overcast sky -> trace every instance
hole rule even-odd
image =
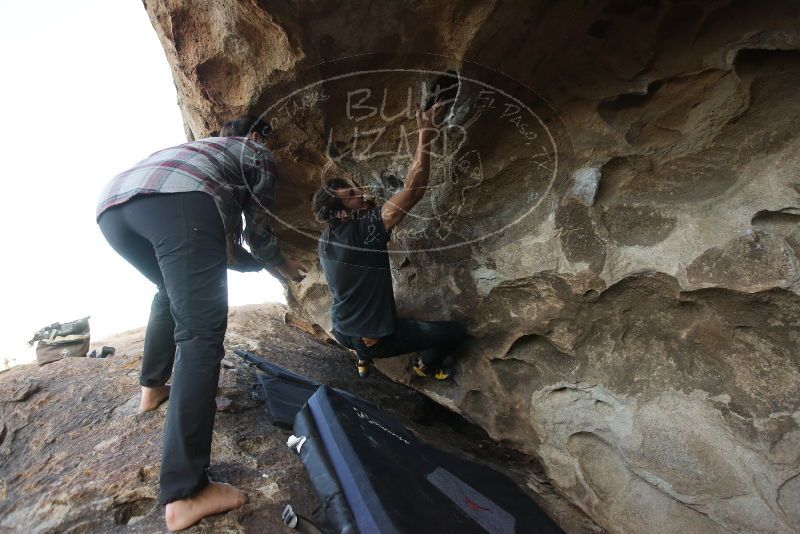
[[[92,340],[145,324],[155,287],[108,247],[96,225],[94,215],[97,198],[103,186],[114,175],[159,149],[185,142],[171,71],[141,1],[51,1],[1,0],[0,5],[0,65],[3,75],[0,85],[2,168],[2,193],[0,199],[3,257],[0,261],[3,289],[0,316],[0,368],[4,360],[32,360],[35,354],[25,343],[38,328],[57,321],[65,322],[91,314]],[[272,300],[284,301],[282,286],[266,272],[244,274],[228,271],[231,306]]]

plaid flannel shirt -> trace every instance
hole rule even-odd
[[[210,194],[214,199],[223,221],[228,239],[229,267],[242,271],[252,271],[267,267],[277,267],[284,262],[276,239],[269,226],[269,210],[274,204],[277,181],[277,166],[271,153],[266,147],[242,137],[218,137],[198,140],[156,152],[130,169],[115,176],[107,185],[101,195],[96,212],[98,218],[105,210],[125,202],[135,196],[144,194],[201,191]],[[250,254],[241,245],[242,238],[250,246]],[[242,213],[245,219],[244,230],[242,226]]]

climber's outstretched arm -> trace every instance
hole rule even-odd
[[[437,139],[443,107],[443,103],[437,103],[430,110],[422,112],[417,106],[416,115],[419,134],[416,155],[406,177],[404,188],[389,199],[381,208],[381,217],[388,232],[401,221],[406,215],[421,199],[427,190],[430,172],[430,147]]]

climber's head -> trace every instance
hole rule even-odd
[[[220,132],[220,137],[246,137],[261,144],[265,144],[272,131],[270,124],[262,118],[246,115],[238,117],[227,122],[222,128]]]
[[[330,223],[348,219],[354,211],[370,208],[374,206],[373,202],[365,198],[365,193],[360,187],[356,186],[341,178],[334,178],[326,181],[313,197],[312,206],[315,217],[318,222]]]

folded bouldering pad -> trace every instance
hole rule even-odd
[[[358,403],[353,397],[321,385],[296,417],[294,431],[297,438],[306,437],[299,451],[331,524],[341,533],[377,534],[434,532],[444,534],[485,534],[560,533],[561,529],[508,477],[488,467],[462,459],[422,443],[397,420],[373,406]]]

